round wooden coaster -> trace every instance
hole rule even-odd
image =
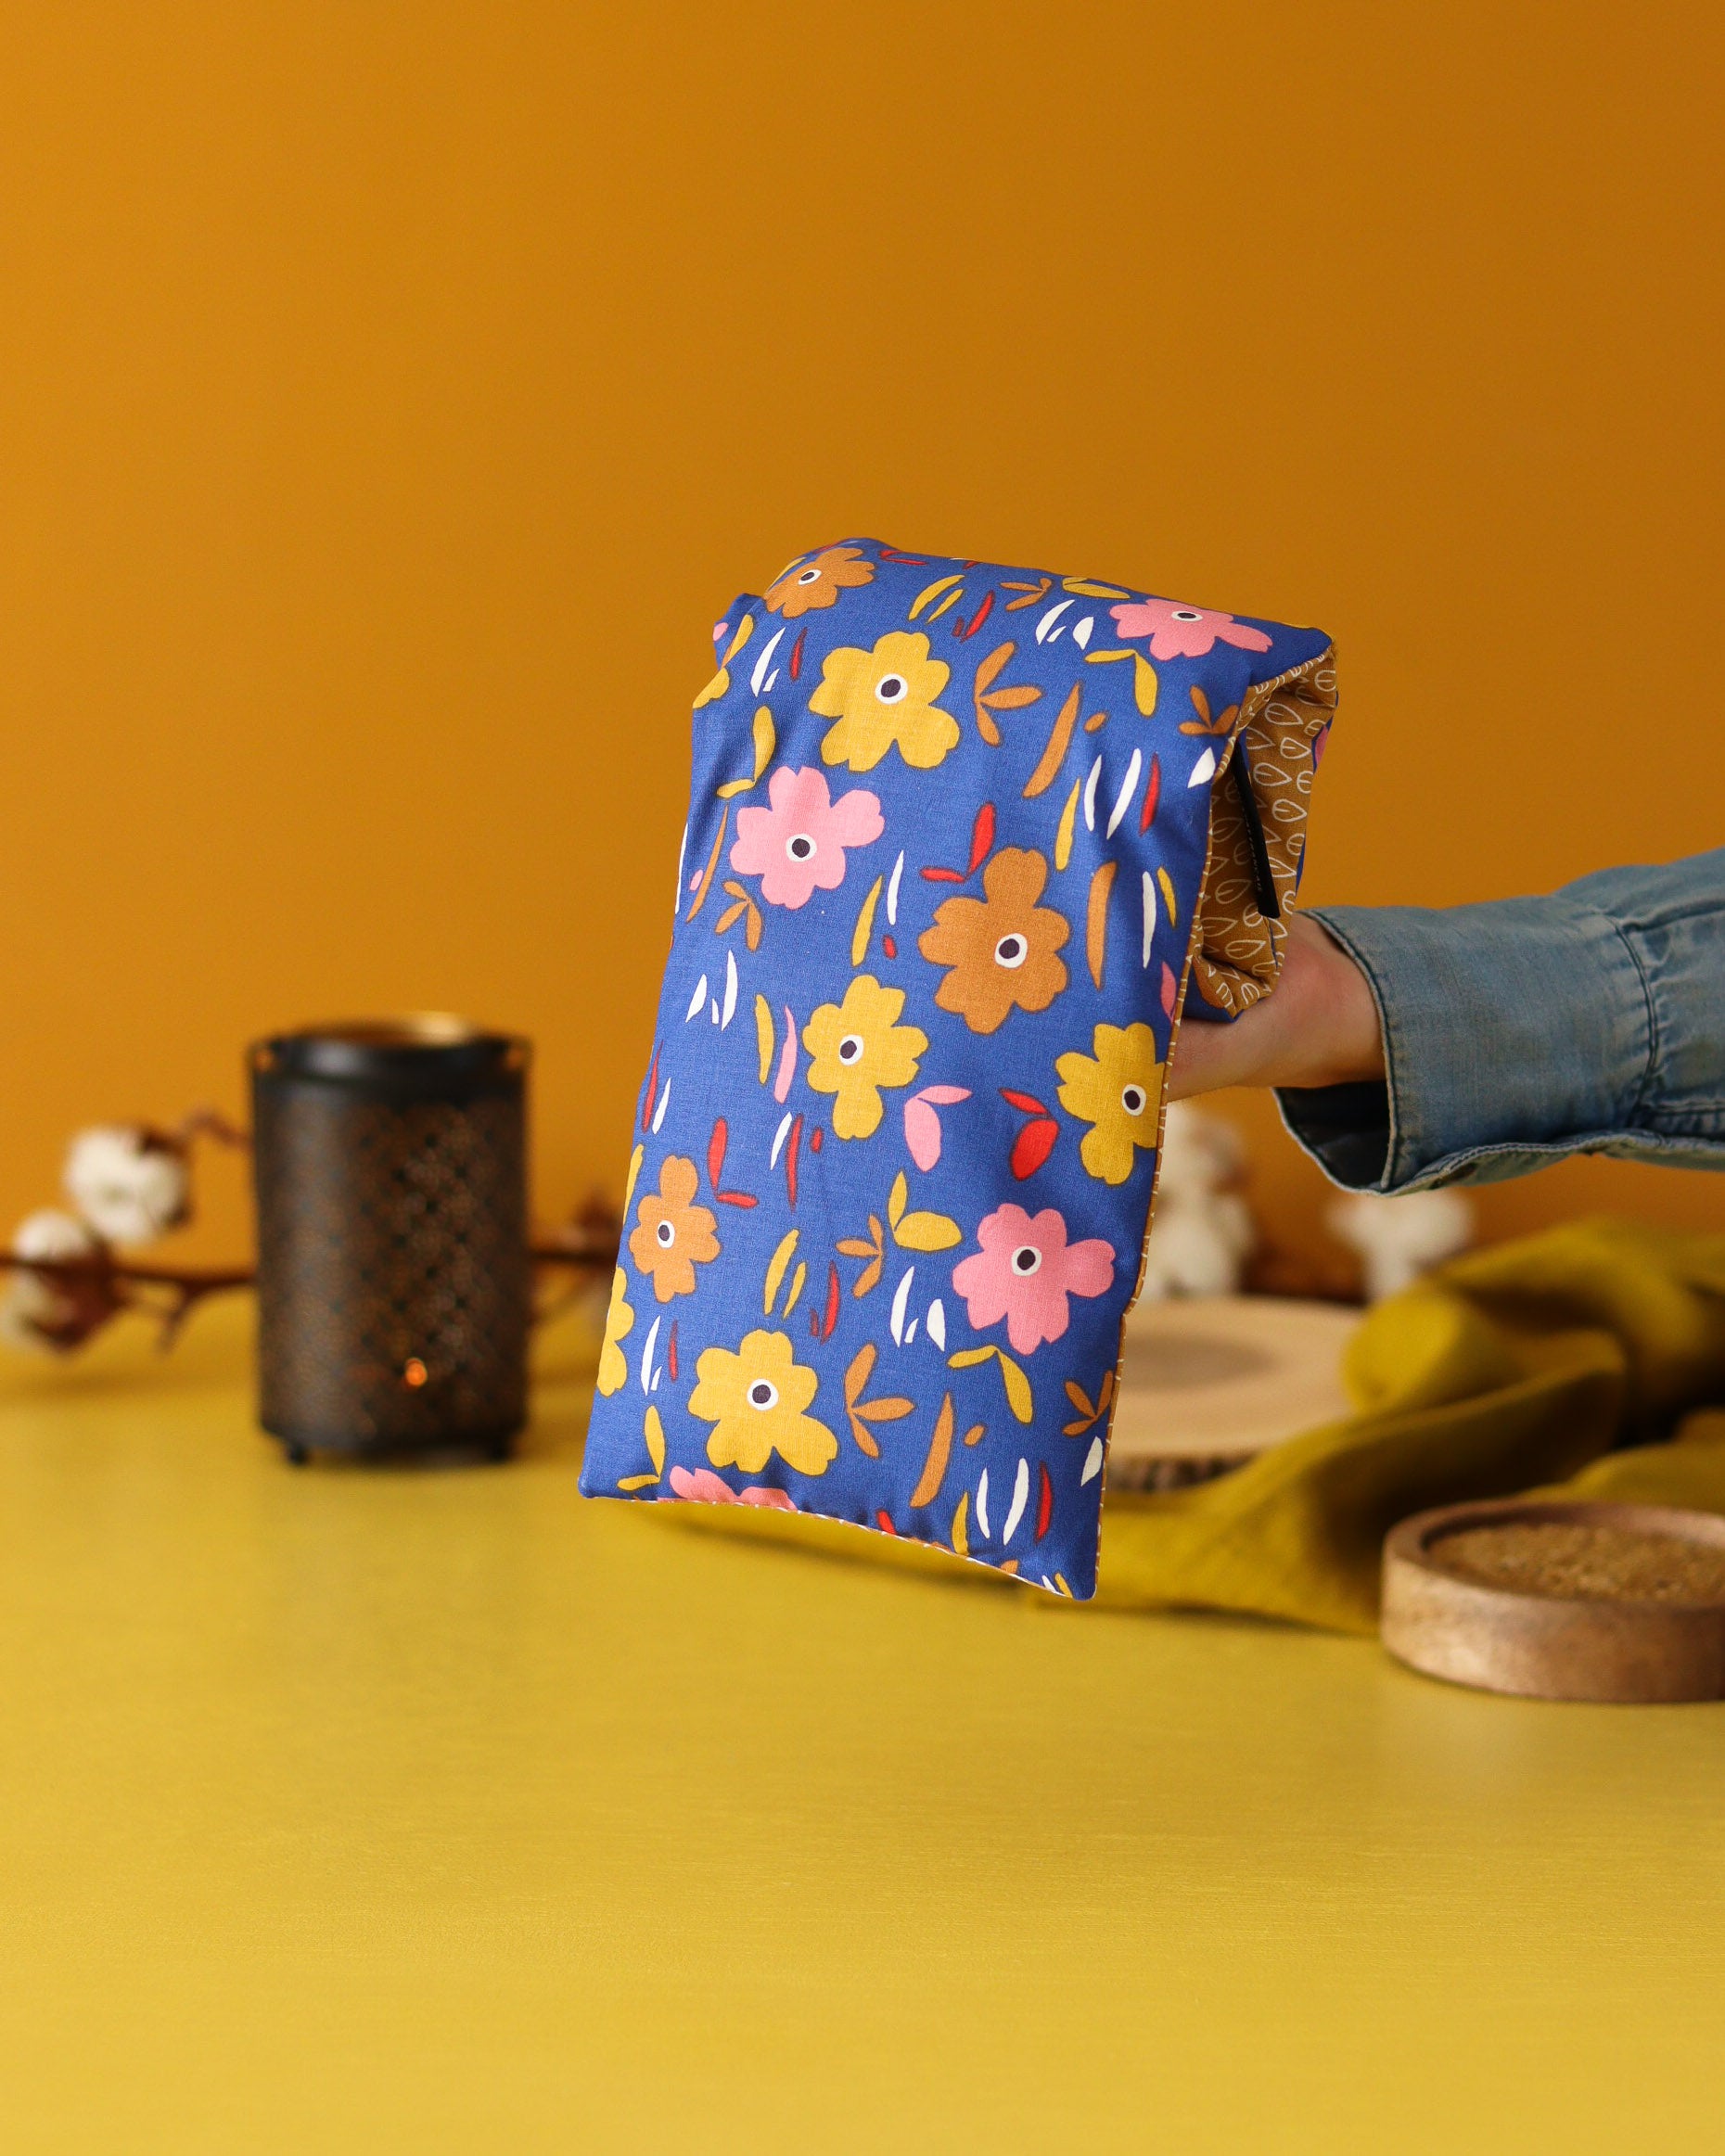
[[[1232,1295],[1145,1300],[1128,1317],[1107,1474],[1110,1488],[1166,1490],[1213,1478],[1293,1435],[1351,1411],[1339,1375],[1343,1350],[1361,1321],[1361,1312],[1346,1306],[1267,1296]]]
[[[1384,1549],[1382,1637],[1390,1652],[1417,1670],[1463,1685],[1533,1697],[1597,1702],[1679,1702],[1725,1697],[1725,1516],[1658,1506],[1511,1499],[1446,1507],[1418,1514],[1391,1530]]]

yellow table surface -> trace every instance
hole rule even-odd
[[[250,1422],[243,1306],[203,1312],[171,1359],[115,1338],[75,1364],[0,1370],[0,1635],[6,1723],[0,1786],[0,2142],[8,2155],[375,2151],[1130,2150],[1211,2152],[1705,2150],[1725,2146],[1725,1707],[1557,1708],[1462,1692],[1400,1671],[1374,1644],[1237,1621],[1116,1616],[686,1531],[648,1508],[583,1502],[575,1485],[586,1392],[554,1335],[534,1427],[517,1465],[450,1471],[289,1470]]]

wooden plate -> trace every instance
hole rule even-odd
[[[1341,1354],[1361,1321],[1361,1311],[1343,1306],[1274,1296],[1228,1296],[1148,1300],[1129,1315],[1108,1468],[1110,1488],[1167,1489],[1212,1478],[1300,1432],[1351,1411],[1340,1378]]]
[[[1381,1630],[1388,1651],[1416,1669],[1460,1684],[1546,1699],[1610,1702],[1690,1701],[1725,1697],[1725,1517],[1671,1507],[1512,1499],[1446,1507],[1416,1515],[1393,1529],[1385,1544]]]

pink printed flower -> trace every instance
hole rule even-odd
[[[856,788],[832,802],[826,779],[819,770],[779,768],[769,782],[770,808],[749,807],[738,811],[736,838],[729,856],[731,868],[744,874],[760,874],[762,897],[770,903],[794,909],[802,907],[816,889],[836,890],[845,879],[846,848],[864,846],[880,836],[885,826],[876,795]]]
[[[1219,640],[1246,651],[1261,652],[1270,649],[1271,639],[1262,631],[1236,621],[1232,614],[1192,607],[1169,601],[1151,600],[1114,606],[1111,611],[1121,639],[1150,638],[1150,656],[1160,660],[1205,657]]]
[[[1068,1295],[1097,1296],[1111,1285],[1115,1257],[1113,1246],[1098,1238],[1067,1244],[1065,1218],[1052,1207],[1031,1217],[1020,1206],[1006,1204],[981,1222],[977,1232],[981,1250],[962,1261],[952,1271],[953,1287],[965,1299],[970,1325],[978,1331],[1006,1319],[1010,1345],[1022,1355],[1062,1336],[1068,1327]]]
[[[740,1504],[760,1508],[794,1511],[798,1509],[786,1491],[763,1486],[748,1486],[737,1493],[719,1475],[704,1468],[691,1471],[673,1465],[668,1476],[674,1499],[712,1504]],[[671,1501],[661,1494],[660,1501]]]

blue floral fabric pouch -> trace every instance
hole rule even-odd
[[[1322,633],[1170,602],[1097,580],[916,555],[863,539],[799,557],[761,595],[738,598],[716,630],[719,669],[695,703],[692,801],[679,871],[676,922],[640,1112],[581,1488],[588,1495],[786,1508],[919,1539],[1081,1600],[1094,1593],[1105,1452],[1124,1316],[1136,1293],[1152,1206],[1168,1062],[1182,1017],[1227,1021],[1272,987],[1303,853],[1307,797],[1335,700],[1331,646]]]

